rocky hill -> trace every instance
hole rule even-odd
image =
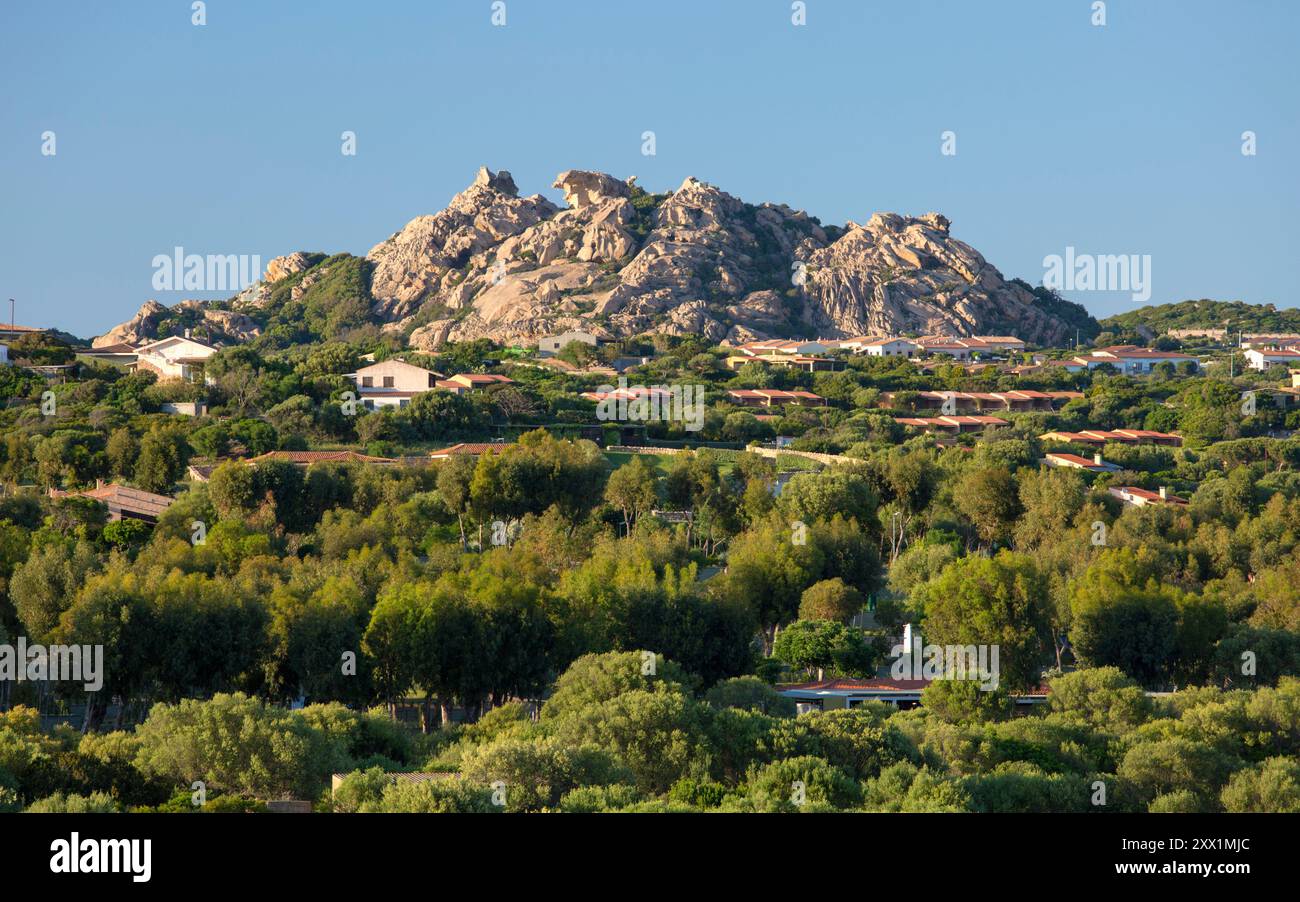
[[[937,212],[918,217],[878,212],[864,224],[824,227],[814,218],[783,205],[748,203],[692,177],[671,194],[648,194],[634,183],[602,173],[572,170],[560,174],[552,186],[564,192],[565,208],[537,194],[521,197],[510,173],[481,169],[474,181],[440,212],[418,217],[369,251],[365,259],[296,253],[271,260],[263,281],[223,305],[212,328],[235,340],[277,323],[294,329],[293,317],[310,319],[314,335],[370,324],[403,334],[417,349],[484,337],[504,342],[523,342],[561,329],[582,328],[612,337],[654,332],[701,335],[716,341],[788,336],[842,337],[869,333],[904,332],[966,334],[1013,333],[1033,343],[1060,343],[1082,322],[1096,325],[1080,306],[1044,297],[1021,281],[1006,279],[972,247],[950,236],[949,221]],[[99,339],[104,343],[149,337],[149,323],[174,318],[146,305],[134,319]]]

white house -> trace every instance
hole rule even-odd
[[[844,340],[837,343],[839,347],[857,354],[863,354],[874,357],[883,357],[898,356],[909,357],[919,350],[919,346],[914,342],[901,338],[863,336]]]
[[[216,348],[187,337],[171,336],[143,345],[136,349],[136,361],[128,366],[135,371],[146,370],[156,373],[160,378],[177,378],[193,381],[202,368],[202,364],[217,352]]]
[[[1109,494],[1121,500],[1125,505],[1133,507],[1142,507],[1152,505],[1170,505],[1184,507],[1190,504],[1187,500],[1175,495],[1168,491],[1167,487],[1162,486],[1155,492],[1132,486],[1113,486],[1108,489]]]
[[[1149,374],[1159,365],[1166,363],[1176,366],[1185,363],[1190,363],[1194,371],[1200,364],[1195,356],[1173,351],[1164,351],[1134,346],[1126,345],[1105,348],[1093,351],[1089,357],[1075,359],[1086,361],[1089,371],[1107,363],[1126,375],[1136,375]]]
[[[368,366],[346,375],[356,386],[364,406],[369,409],[380,407],[405,407],[413,396],[436,388],[443,375],[393,358]]]
[[[1283,365],[1294,366],[1300,363],[1300,351],[1292,348],[1284,349],[1249,349],[1244,352],[1247,364],[1252,369],[1263,371],[1275,365]]]
[[[785,355],[813,355],[824,354],[834,342],[829,343],[809,340],[781,340],[777,339],[749,342],[737,346],[737,350],[746,355],[754,357]]]

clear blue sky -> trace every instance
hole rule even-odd
[[[483,165],[511,170],[523,193],[545,192],[561,169],[590,168],[630,176],[649,190],[670,190],[691,174],[752,202],[785,202],[830,222],[865,221],[873,211],[944,212],[954,231],[1005,273],[1039,283],[1045,255],[1065,252],[1151,254],[1154,303],[1204,297],[1294,306],[1300,206],[1300,3],[1286,0],[1109,0],[1106,27],[1090,26],[1090,0],[807,0],[807,26],[792,27],[790,0],[507,0],[507,27],[492,27],[490,0],[260,2],[208,0],[206,27],[191,26],[190,0],[4,2],[0,8],[0,319],[15,296],[21,321],[90,336],[128,317],[149,296],[171,305],[188,293],[153,291],[151,259],[179,244],[191,253],[275,255],[301,249],[363,254],[414,216],[439,210]],[[1133,308],[1127,294],[1074,294],[1098,316]],[[940,155],[940,134],[957,132],[957,156]],[[1258,156],[1240,154],[1244,130],[1258,133]],[[655,130],[658,155],[642,157],[640,135]],[[344,130],[357,132],[357,156],[339,153]],[[57,133],[57,156],[41,156],[41,133]]]

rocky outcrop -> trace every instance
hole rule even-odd
[[[653,331],[737,342],[775,336],[847,337],[868,333],[1011,333],[1033,343],[1056,343],[1074,330],[1021,285],[1007,280],[975,250],[950,234],[950,220],[936,212],[914,217],[879,212],[862,224],[823,228],[816,219],[784,205],[750,204],[692,176],[668,195],[648,195],[633,183],[601,172],[568,169],[553,181],[568,205],[560,208],[539,194],[521,198],[511,173],[483,168],[442,212],[417,217],[368,253],[370,315],[385,332],[407,335],[412,346],[429,351],[443,343],[485,337],[504,342],[526,342],[555,331],[577,327],[621,337]],[[296,301],[329,271],[321,256],[296,253],[272,259],[263,281],[241,293],[233,307],[254,313],[272,300],[276,282],[307,271],[287,294]],[[138,334],[151,314],[143,308],[140,315],[100,339]],[[247,321],[219,324],[230,336],[250,331]]]
[[[962,335],[1011,332],[1029,341],[1047,343],[1061,340],[1070,327],[1034,306],[1034,295],[1007,280],[974,249],[949,235],[950,220],[935,212],[916,218],[877,212],[864,227],[851,222],[845,234],[828,246],[806,254],[804,291],[813,332],[834,336],[909,332]]]
[[[443,212],[418,217],[369,252],[368,258],[374,265],[371,287],[377,317],[387,320],[401,319],[415,312],[424,302],[443,303],[454,301],[453,309],[463,305],[467,299],[458,286],[466,279],[471,261],[499,245],[502,241],[554,215],[558,208],[539,194],[522,199],[509,172],[493,173],[484,166],[468,188],[455,196]]]
[[[238,342],[250,340],[260,334],[260,329],[252,319],[242,313],[214,308],[200,300],[185,300],[169,308],[154,300],[148,300],[143,304],[134,317],[92,340],[92,347],[103,347],[121,343],[139,345],[160,337],[160,327],[167,326],[165,334],[178,334],[183,328],[200,333],[196,337],[208,342]]]
[[[295,252],[290,254],[277,257],[271,260],[267,266],[263,279],[264,283],[273,283],[291,275],[304,271],[310,267],[311,261],[307,254],[302,252]]]

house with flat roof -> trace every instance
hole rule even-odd
[[[578,342],[594,348],[606,340],[590,332],[579,330],[571,330],[552,336],[544,336],[538,340],[537,347],[539,356],[550,356],[558,353],[570,343]]]

